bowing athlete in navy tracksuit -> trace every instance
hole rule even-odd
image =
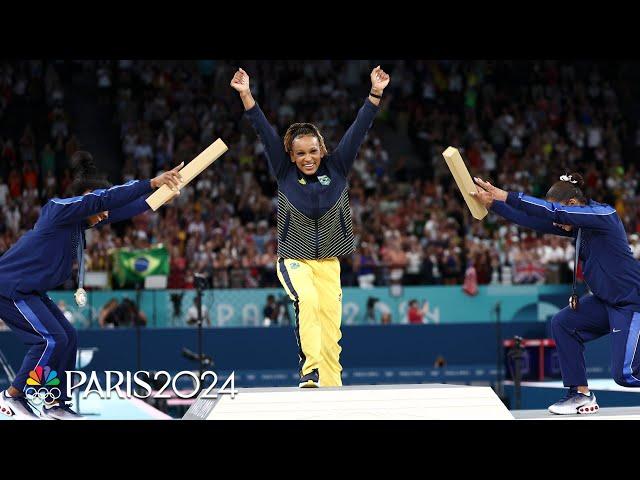
[[[0,394],[0,412],[18,419],[38,418],[24,396],[25,384],[30,372],[38,366],[56,371],[61,382],[58,387],[61,397],[51,407],[42,410],[44,418],[71,419],[81,417],[67,406],[65,371],[75,369],[78,334],[46,292],[61,285],[71,277],[73,259],[79,259],[79,277],[83,274],[82,261],[86,229],[130,218],[141,213],[149,208],[145,200],[153,189],[165,184],[175,188],[179,181],[178,167],[151,180],[135,180],[108,188],[110,184],[102,177],[98,176],[90,154],[77,151],[72,160],[76,167],[76,177],[69,190],[76,196],[68,198],[53,198],[44,205],[33,229],[27,232],[0,258],[0,317],[29,348],[21,366],[8,390]]]
[[[576,173],[562,176],[560,181],[554,184],[543,200],[520,193],[503,191],[477,178],[476,182],[481,188],[476,197],[495,212],[514,223],[543,232],[576,238],[576,249],[583,266],[584,279],[592,294],[587,295],[574,305],[565,307],[552,318],[552,333],[557,346],[563,382],[569,389],[567,396],[548,408],[550,412],[558,414],[595,413],[599,408],[594,394],[588,390],[584,353],[584,343],[610,333],[612,342],[611,372],[616,384],[629,387],[640,387],[640,292],[640,262],[633,257],[622,222],[612,206],[588,200],[581,190],[583,183],[582,177]]]

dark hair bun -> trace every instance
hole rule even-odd
[[[74,153],[71,158],[71,165],[73,176],[82,178],[93,175],[96,175],[98,172],[92,156],[89,152],[79,150]]]
[[[576,172],[572,172],[570,175],[572,180],[578,182],[574,184],[579,188],[582,190],[585,184],[584,179],[581,174]]]

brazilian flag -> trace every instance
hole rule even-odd
[[[133,286],[136,282],[143,281],[146,276],[151,275],[169,275],[169,255],[168,250],[164,247],[152,248],[139,250],[117,249],[113,252],[114,260],[114,277],[119,287],[129,286]]]

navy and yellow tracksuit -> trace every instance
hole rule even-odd
[[[23,390],[30,371],[37,366],[49,366],[52,370],[56,370],[61,381],[60,389],[64,397],[66,376],[65,371],[75,369],[78,334],[46,292],[61,285],[71,276],[73,260],[78,258],[85,247],[85,229],[90,228],[86,218],[104,211],[109,211],[109,217],[94,226],[99,226],[129,218],[149,209],[145,199],[152,190],[149,180],[135,180],[106,189],[95,190],[86,195],[62,199],[54,197],[45,204],[33,229],[25,233],[0,259],[0,317],[28,347],[28,351],[12,385],[19,390]]]
[[[318,369],[320,386],[341,386],[340,352],[342,301],[339,257],[352,254],[355,247],[348,193],[347,177],[359,149],[379,108],[367,99],[360,109],[354,122],[346,132],[334,151],[324,157],[315,175],[307,175],[300,171],[285,150],[283,143],[257,104],[245,112],[264,145],[270,168],[278,183],[278,249],[277,272],[284,289],[293,301],[297,319],[295,331],[299,347],[299,368],[301,377]]]
[[[517,192],[509,192],[506,202],[494,201],[490,209],[514,223],[546,233],[575,237],[580,230],[579,257],[583,263],[583,272],[585,281],[592,293],[581,299],[577,310],[566,307],[552,318],[552,330],[558,353],[564,386],[587,386],[584,352],[584,343],[610,333],[612,342],[611,373],[617,384],[630,387],[640,387],[640,349],[640,262],[633,257],[622,222],[612,206],[592,201],[583,206],[570,206],[549,202]],[[553,224],[573,225],[573,229],[570,233]]]

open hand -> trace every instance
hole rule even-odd
[[[483,180],[477,177],[474,177],[474,181],[479,187],[477,192],[469,192],[472,196],[480,201],[486,208],[490,206],[494,200],[506,201],[507,197],[507,192],[494,186],[490,183]]]
[[[471,196],[478,200],[484,207],[488,209],[490,207],[494,200],[492,195],[481,187],[479,187],[477,192],[473,191],[469,192]]]

